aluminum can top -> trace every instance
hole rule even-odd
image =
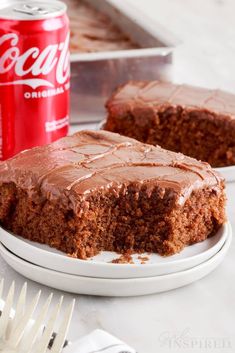
[[[55,17],[63,15],[66,12],[67,8],[66,4],[60,1],[53,0],[0,0],[0,19],[19,20],[43,20],[43,19]]]

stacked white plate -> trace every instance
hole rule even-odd
[[[184,286],[202,278],[207,275],[217,267],[223,260],[230,246],[232,235],[230,223],[226,223],[218,232],[215,236],[210,238],[203,242],[187,247],[179,254],[169,257],[162,257],[156,254],[148,255],[142,253],[141,258],[147,255],[148,259],[143,265],[138,255],[133,255],[133,260],[134,264],[123,264],[111,263],[120,255],[110,252],[103,252],[91,259],[87,260],[81,260],[70,257],[63,253],[49,247],[23,239],[8,232],[1,228],[0,231],[0,254],[11,267],[24,276],[39,283],[58,289],[70,292],[81,294],[109,296],[133,296],[142,295],[166,291]]]
[[[227,166],[229,167],[225,167],[215,168],[215,170],[222,174],[222,176],[226,179],[224,180],[228,183],[234,182],[235,180],[235,166]]]

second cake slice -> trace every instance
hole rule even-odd
[[[219,167],[233,165],[235,164],[235,95],[218,90],[212,90],[185,85],[180,85],[168,82],[161,82],[157,81],[147,82],[141,81],[133,82],[131,81],[117,89],[107,103],[108,114],[108,118],[104,128],[109,131],[115,132],[130,137],[135,138],[142,142],[160,146],[173,151],[183,153],[196,159],[206,161],[214,167]]]

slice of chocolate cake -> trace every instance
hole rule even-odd
[[[82,131],[46,146],[28,150],[7,161],[0,163],[0,222],[3,227],[19,235],[37,242],[44,243],[61,250],[75,257],[84,259],[94,255],[103,250],[112,250],[123,253],[140,252],[156,252],[162,255],[170,255],[180,251],[187,245],[199,242],[214,234],[225,221],[225,206],[224,181],[208,164],[199,162],[183,155],[167,151],[161,148],[143,144],[133,139],[103,131]]]
[[[157,81],[151,82],[130,82],[118,89],[107,103],[108,117],[104,129],[122,134],[139,140],[142,142],[161,146],[164,148],[177,152],[181,152],[196,159],[205,161],[209,163],[214,167],[218,167],[227,166],[235,164],[235,95],[217,90],[210,90],[184,85],[178,85],[171,83],[165,83]]]

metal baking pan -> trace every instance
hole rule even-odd
[[[135,42],[140,45],[141,49],[137,49],[92,53],[77,53],[71,55],[71,123],[79,123],[95,122],[104,119],[105,114],[105,110],[104,106],[107,99],[117,86],[129,80],[147,80],[154,79],[169,80],[171,68],[173,51],[174,47],[179,43],[173,35],[150,19],[145,16],[127,0],[123,1],[117,0],[86,0],[89,5],[104,13],[125,33]]]

